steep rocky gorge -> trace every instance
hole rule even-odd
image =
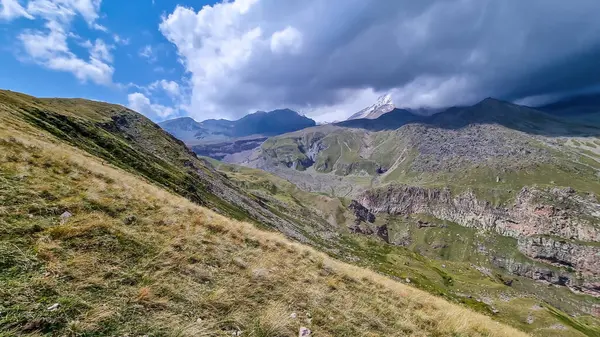
[[[462,226],[484,231],[492,231],[501,235],[517,239],[517,247],[520,252],[532,261],[532,263],[523,262],[500,256],[490,256],[492,263],[514,274],[565,286],[600,297],[600,206],[594,195],[581,195],[570,188],[545,190],[525,187],[515,196],[513,204],[508,207],[498,207],[478,198],[473,192],[469,191],[455,195],[448,189],[436,189],[399,185],[393,185],[388,187],[366,191],[357,197],[353,204],[353,209],[361,211],[355,227],[366,218],[372,221],[372,216],[363,214],[368,211],[374,216],[381,214],[400,215],[426,214],[439,219],[453,222]]]

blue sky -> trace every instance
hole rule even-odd
[[[600,0],[565,0],[394,0],[229,0],[214,2],[187,0],[0,0],[0,87],[44,97],[81,97],[123,104],[157,121],[188,115],[198,120],[213,118],[237,119],[256,110],[294,109],[320,122],[344,119],[376,101],[380,95],[390,94],[397,108],[440,108],[474,103],[489,96],[527,104],[539,104],[582,92],[600,91],[600,19]]]
[[[162,16],[173,11],[177,5],[201,9],[209,1],[142,0],[129,1],[105,0],[97,7],[98,18],[93,22],[105,28],[93,28],[81,14],[74,15],[65,26],[67,34],[75,34],[79,37],[69,37],[67,41],[69,50],[77,57],[83,60],[88,60],[90,52],[83,44],[87,41],[94,43],[98,38],[108,46],[112,59],[104,62],[114,69],[112,74],[111,83],[98,83],[91,78],[79,79],[70,71],[56,70],[42,64],[27,53],[19,36],[29,31],[47,32],[45,25],[50,21],[42,15],[21,16],[9,18],[0,16],[0,43],[2,50],[0,54],[0,88],[18,91],[41,97],[82,97],[128,105],[128,95],[140,91],[140,87],[146,88],[156,81],[173,81],[179,84],[185,77],[185,69],[178,60],[176,47],[165,38],[158,29]],[[152,103],[170,106],[177,104],[165,90],[152,90]],[[27,1],[17,1],[27,11]],[[161,120],[160,116],[149,114],[154,120]],[[71,10],[67,2],[63,5],[64,10]],[[0,0],[0,9],[3,9],[5,0]],[[177,114],[186,114],[182,110]]]

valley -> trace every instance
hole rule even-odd
[[[14,333],[31,331],[132,332],[163,334],[174,329],[185,335],[224,335],[240,330],[265,329],[285,334],[298,327],[287,311],[307,310],[316,315],[309,328],[331,336],[342,334],[427,335],[429,331],[445,336],[460,330],[468,335],[516,335],[516,331],[496,325],[501,323],[538,336],[593,336],[598,334],[597,223],[597,202],[587,190],[595,188],[593,161],[580,159],[571,169],[583,174],[574,179],[560,163],[583,155],[578,146],[563,157],[551,156],[552,147],[517,154],[506,151],[496,139],[481,137],[480,129],[468,130],[459,144],[444,144],[454,150],[471,143],[489,158],[463,156],[447,163],[436,163],[417,152],[438,141],[427,125],[408,125],[392,131],[368,131],[332,125],[314,127],[270,138],[245,158],[246,163],[275,163],[264,171],[196,156],[187,146],[139,114],[119,106],[83,100],[43,99],[5,91],[0,93],[3,128],[3,207],[2,261],[6,267],[0,276],[17,295],[4,294],[2,328]],[[443,322],[454,313],[469,311],[468,317],[484,317],[486,326],[442,324],[425,327],[407,315],[412,328],[385,323],[372,328],[354,319],[351,325],[343,324],[350,315],[372,315],[374,309],[337,303],[342,298],[358,302],[356,293],[373,294],[364,277],[357,283],[351,280],[364,273],[393,285],[407,299],[389,301],[389,315],[412,309],[404,300],[452,306],[436,321]],[[290,292],[307,272],[317,275],[311,295]],[[511,146],[525,146],[540,139],[510,138],[510,131],[497,127]],[[234,287],[235,297],[226,298],[219,289],[231,289],[230,277],[245,280],[247,287]],[[351,311],[336,311],[320,299],[325,288],[336,295],[325,300]],[[556,172],[542,177],[533,168],[552,167]],[[139,321],[133,326],[118,320],[123,314]],[[60,307],[55,316],[44,313],[55,301]],[[54,290],[48,293],[36,293],[35,283]],[[272,300],[254,302],[257,290]],[[322,265],[338,265],[346,272],[339,274]],[[362,302],[382,305],[375,294]],[[541,158],[539,166],[529,166],[532,155]],[[186,283],[174,287],[180,275],[188,275]],[[282,291],[291,294],[286,302],[277,301]],[[124,306],[113,301],[124,297],[133,299]],[[231,308],[241,305],[253,309],[230,312]],[[427,153],[443,157],[448,148]],[[312,145],[307,152],[298,146],[302,141]],[[72,280],[62,286],[54,282],[65,278]],[[296,302],[305,297],[316,296],[314,301]],[[102,301],[107,311],[95,313]],[[428,315],[438,315],[436,309],[427,309]],[[314,177],[316,182],[294,178]],[[230,316],[234,323],[219,321]],[[408,137],[398,143],[392,137]],[[249,296],[252,302],[236,302]],[[192,290],[204,294],[190,297]],[[194,314],[182,308],[193,306]],[[276,162],[264,155],[275,154]],[[204,314],[209,307],[215,316]],[[471,164],[470,171],[458,171]],[[427,135],[421,144],[418,135]],[[368,152],[360,147],[369,144]]]
[[[377,119],[356,120],[306,129],[268,139],[261,147],[243,157],[237,163],[268,171],[285,179],[304,191],[342,200],[347,213],[338,225],[348,232],[369,237],[384,244],[402,247],[420,255],[449,264],[453,261],[468,262],[471,267],[499,278],[504,285],[543,299],[564,309],[568,301],[585,315],[597,315],[600,256],[599,223],[600,208],[596,196],[599,191],[597,145],[600,141],[600,129],[593,123],[571,122],[541,111],[491,99],[487,99],[472,107],[456,108],[431,116],[408,116],[399,119],[393,115],[410,113],[399,109]],[[568,288],[551,295],[548,287]],[[495,305],[503,297],[497,294],[496,301],[488,300]],[[516,277],[521,285],[514,283]]]
[[[26,115],[37,109],[49,112],[60,109],[57,119],[99,126],[90,119],[108,116],[110,109],[118,109],[117,117],[131,113],[116,107],[81,101],[38,101],[31,97],[3,92],[0,102],[0,261],[1,302],[0,333],[7,336],[88,335],[228,336],[243,334],[258,336],[294,335],[304,325],[323,336],[379,334],[388,336],[465,334],[477,336],[526,336],[522,332],[493,321],[489,318],[361,268],[337,261],[307,246],[294,242],[275,232],[257,229],[254,225],[222,216],[179,195],[143,172],[119,166],[115,158],[105,159],[90,153],[90,143],[80,148],[39,127],[40,123],[58,122],[49,118],[33,120]],[[64,124],[55,124],[72,138],[78,135]],[[134,142],[123,143],[125,153],[135,153]]]
[[[600,37],[600,0],[553,1],[372,1],[194,0],[128,1],[82,0],[0,0],[0,194],[0,337],[600,337]]]

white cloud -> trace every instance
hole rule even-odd
[[[55,27],[47,33],[36,31],[30,31],[23,33],[19,36],[26,52],[33,61],[45,67],[53,70],[69,72],[83,82],[91,81],[98,84],[109,85],[112,83],[112,75],[115,69],[104,61],[107,57],[111,57],[107,50],[103,51],[101,46],[105,46],[102,42],[96,41],[96,45],[91,48],[97,50],[91,52],[91,57],[87,61],[80,58],[70,51],[67,45],[67,35],[60,29]]]
[[[161,31],[171,42],[175,44],[187,70],[192,73],[192,88],[193,92],[191,103],[192,110],[200,112],[198,118],[228,115],[214,99],[230,90],[235,90],[236,79],[234,75],[237,69],[243,69],[251,57],[257,44],[262,44],[267,47],[262,38],[262,31],[260,27],[245,27],[242,18],[257,1],[253,0],[245,0],[205,6],[197,13],[190,9],[178,6],[173,13],[164,19],[160,26]]]
[[[98,60],[93,58],[87,61],[74,57],[66,56],[55,57],[47,61],[46,66],[51,69],[69,72],[73,74],[77,78],[83,82],[91,81],[98,84],[106,85],[110,85],[112,76],[114,69],[110,66]]]
[[[128,95],[128,107],[135,111],[143,114],[150,118],[165,119],[175,114],[176,110],[170,107],[158,104],[151,103],[150,99],[143,94],[138,92]]]
[[[153,49],[151,45],[145,45],[138,53],[138,55],[141,57],[148,59],[148,62],[152,63],[156,62],[157,58]]]
[[[91,28],[104,32],[108,32],[108,28],[102,25],[95,23],[93,24],[92,24]]]
[[[179,84],[173,81],[169,81],[164,79],[153,82],[149,85],[149,89],[152,90],[156,90],[159,88],[165,91],[172,99],[176,100],[180,99],[181,93]]]
[[[308,107],[303,109],[299,109],[299,112],[311,117],[318,122],[333,122],[346,120],[349,112],[357,112],[363,108],[374,104],[383,93],[376,92],[372,89],[360,89],[358,90],[348,90],[343,94],[348,99],[329,105],[323,105],[315,107]]]
[[[27,54],[35,60],[46,60],[50,59],[57,54],[66,54],[70,52],[67,43],[67,36],[61,26],[50,22],[47,24],[48,28],[48,32],[46,33],[39,31],[26,31],[18,36],[22,43]]]
[[[101,3],[101,0],[30,0],[27,7],[27,11],[30,15],[43,17],[48,20],[59,21],[63,23],[68,23],[77,15],[81,15],[91,28],[102,30],[106,29],[95,22],[99,17],[99,11]]]
[[[124,38],[117,34],[114,34],[113,37],[114,42],[120,45],[121,45],[125,46],[130,44],[130,39],[128,38]]]
[[[284,30],[278,31],[273,34],[271,38],[270,45],[271,51],[278,54],[289,53],[294,54],[298,54],[302,47],[302,33],[295,28],[288,25]]]
[[[43,29],[25,30],[17,36],[27,56],[21,58],[35,63],[52,70],[68,72],[73,74],[76,78],[83,82],[92,82],[103,85],[111,85],[114,69],[111,64],[114,59],[110,51],[114,47],[106,44],[102,39],[96,39],[93,44],[89,41],[84,41],[76,34],[70,31],[71,23],[76,16],[80,15],[87,23],[90,28],[105,31],[108,30],[95,21],[99,18],[100,0],[31,0],[27,5],[27,14],[34,18],[40,18],[46,21]],[[73,39],[89,50],[89,56],[86,60],[72,52],[68,44],[68,39]]]
[[[113,59],[113,57],[110,51],[110,50],[114,48],[115,47],[111,45],[107,45],[104,41],[100,39],[96,39],[95,44],[91,47],[90,52],[91,57],[100,60],[110,63],[112,63]]]
[[[53,70],[69,72],[84,83],[90,81],[97,84],[108,85],[112,84],[112,76],[114,72],[114,68],[108,63],[112,61],[112,56],[108,50],[108,47],[99,38],[90,49],[90,58],[86,60],[80,58],[70,51],[67,44],[67,36],[63,30],[59,27],[53,27],[50,23],[50,28],[48,32],[36,31],[26,31],[18,36],[26,52],[32,61],[45,67]]]
[[[17,18],[24,17],[29,19],[33,19],[33,16],[28,13],[21,5],[18,0],[0,0],[0,19],[9,21]]]

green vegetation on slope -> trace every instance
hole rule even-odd
[[[235,219],[255,221],[267,226],[276,227],[281,221],[267,209],[262,208],[258,202],[241,190],[232,185],[205,161],[200,159],[180,141],[174,138],[144,116],[120,106],[83,100],[49,99],[39,99],[26,95],[0,90],[0,109],[2,113],[14,116],[50,133],[68,143],[123,169],[142,176],[151,181],[191,200]]]
[[[235,268],[246,263],[232,262],[235,257],[247,255],[254,258],[250,263],[269,261],[268,251],[259,239],[234,235],[232,240],[215,243],[220,249],[203,251],[204,238],[192,240],[189,245],[170,248],[166,242],[189,236],[190,230],[200,227],[220,237],[233,231],[213,227],[213,214],[199,220],[193,217],[205,213],[198,208],[177,198],[173,204],[168,202],[172,196],[160,199],[140,192],[138,184],[145,184],[141,180],[127,181],[124,188],[117,191],[109,190],[118,185],[122,176],[107,175],[103,170],[112,170],[111,164],[144,178],[158,186],[166,187],[199,203],[203,203],[228,215],[235,215],[240,210],[242,218],[247,214],[239,208],[243,202],[252,202],[250,209],[257,206],[284,221],[288,221],[317,247],[326,249],[332,255],[395,277],[408,277],[413,280],[411,284],[443,296],[452,301],[463,302],[476,310],[489,314],[490,306],[456,293],[455,289],[463,286],[463,272],[468,269],[466,265],[450,261],[447,268],[442,268],[440,261],[433,261],[417,253],[401,247],[391,247],[374,240],[345,232],[345,224],[353,218],[348,213],[346,200],[302,192],[293,185],[262,172],[238,170],[234,167],[224,171],[231,183],[203,161],[191,156],[182,144],[176,142],[146,119],[121,107],[80,100],[40,100],[11,93],[5,93],[1,114],[2,126],[6,128],[3,136],[8,150],[2,153],[12,154],[11,147],[25,145],[25,150],[5,157],[7,165],[1,172],[7,172],[6,180],[7,191],[3,199],[19,200],[9,210],[1,214],[20,214],[16,217],[3,217],[7,230],[2,237],[8,245],[2,258],[11,271],[23,269],[20,264],[34,263],[24,269],[36,271],[24,276],[9,274],[4,280],[22,291],[17,298],[35,293],[35,287],[51,265],[61,265],[55,285],[67,287],[49,300],[47,293],[27,299],[32,306],[22,310],[11,305],[11,320],[4,326],[19,332],[31,322],[33,331],[48,326],[52,329],[62,329],[73,324],[75,330],[80,329],[77,325],[95,314],[87,311],[103,301],[111,302],[112,295],[119,294],[118,299],[130,300],[135,310],[145,311],[131,316],[118,310],[114,315],[138,320],[141,330],[136,330],[138,325],[120,320],[106,323],[114,328],[104,334],[147,330],[159,335],[178,329],[180,334],[202,334],[193,329],[189,332],[180,326],[195,321],[184,312],[191,305],[200,305],[185,298],[196,291],[195,285],[181,291],[169,289],[164,290],[160,286],[165,279],[168,285],[186,273],[178,268],[168,269],[171,264],[178,263],[182,257],[176,254],[175,262],[165,257],[160,252],[182,249],[187,252],[196,250],[210,259],[200,267],[227,277],[254,277],[254,273],[248,270],[238,273]],[[108,162],[100,167],[93,156],[79,157],[78,166],[68,161],[66,167],[54,162],[64,162],[71,154],[58,149],[63,145],[48,147],[52,150],[45,154],[45,143],[30,147],[27,141],[11,139],[10,135],[28,135],[55,144],[62,144],[39,129],[48,131],[58,138]],[[92,306],[80,308],[57,321],[51,319],[47,326],[44,305],[71,293]],[[372,330],[374,335],[392,335],[401,331],[410,334],[385,320],[381,328],[370,330],[355,322],[335,331],[322,328],[326,335],[362,334]],[[232,306],[227,306],[225,311],[215,311],[228,317],[239,306],[251,308],[255,313],[246,313],[241,323],[233,318],[226,318],[249,332],[265,304],[258,300],[258,308],[236,298]],[[291,270],[292,274],[282,274],[278,284],[289,282],[292,288],[303,288],[303,281],[293,276],[313,270],[311,265],[297,262],[293,256],[285,264],[295,263],[293,269],[287,265],[273,265],[268,268]],[[122,294],[131,293],[146,297],[147,293],[156,294],[156,289],[145,289],[148,284],[159,285],[158,302],[165,305],[160,317],[155,311],[163,307],[155,303],[147,308]],[[135,264],[126,273],[142,274],[141,279],[126,285],[114,284],[112,269],[129,267],[129,263]],[[230,201],[221,199],[214,189],[224,187],[215,184],[215,180],[227,185],[230,192],[243,193],[240,187],[251,191],[247,198]],[[90,250],[91,267],[85,262],[76,278],[67,270],[80,267],[72,259],[86,252]],[[98,298],[77,293],[92,283],[91,291],[108,288],[107,296]],[[521,313],[510,316],[502,305],[499,319],[514,325],[516,321],[525,319]],[[198,184],[192,183],[199,191],[180,190],[180,179],[198,179]],[[414,335],[431,334],[447,335],[449,330],[423,330],[420,326],[409,333]],[[469,278],[475,292],[486,288],[474,286],[487,283],[487,277]],[[60,224],[59,215],[67,209],[76,216],[65,224]],[[141,168],[132,161],[138,157],[148,164],[159,163],[153,168]],[[209,327],[207,331],[226,331],[232,327],[223,324],[212,321],[219,328]],[[257,286],[251,283],[237,295],[252,297],[251,290]],[[113,144],[123,155],[116,157],[104,148]],[[573,328],[566,327],[566,331],[553,329],[562,335],[566,334],[579,335]],[[357,292],[368,293],[364,288],[351,288],[344,296]],[[108,264],[96,272],[95,268],[113,258],[117,266]],[[537,333],[537,324],[518,327]],[[499,280],[491,280],[492,288],[505,287]],[[59,260],[46,259],[44,247]],[[319,274],[323,264],[317,259],[315,273]],[[88,163],[96,163],[97,171],[89,171]],[[223,280],[221,288],[229,290],[232,285]],[[43,182],[31,181],[22,177],[39,177]],[[146,268],[153,266],[155,274],[146,275]],[[191,212],[178,207],[184,204],[192,206]],[[96,327],[87,328],[83,322],[83,331],[98,331]],[[331,302],[336,298],[318,296],[322,300]],[[239,251],[240,246],[261,250]],[[273,235],[253,231],[251,236]],[[385,312],[392,316],[397,310],[392,307]],[[363,317],[371,317],[368,312],[358,310]],[[306,299],[311,294],[301,293],[296,295]],[[66,306],[73,299],[69,297],[60,307]],[[273,261],[281,260],[280,254],[274,254]],[[79,105],[84,113],[80,116],[76,113]],[[341,240],[334,229],[342,229]],[[319,301],[314,308],[328,306]],[[78,280],[75,284],[58,282]],[[356,320],[352,314],[343,319]],[[255,334],[260,335],[264,328],[259,328]],[[53,179],[44,170],[52,171]],[[547,311],[539,315],[548,318]],[[174,301],[178,303],[175,307],[169,306]],[[319,279],[328,285],[328,279]],[[25,101],[13,103],[17,98]],[[558,322],[554,316],[548,320]],[[25,191],[35,191],[33,196]],[[51,248],[43,246],[48,241]],[[345,304],[335,304],[342,309]],[[30,127],[21,121],[26,119]],[[139,220],[142,226],[135,227]],[[529,299],[529,304],[538,302]],[[41,321],[29,319],[39,317]],[[108,278],[108,285],[102,285]],[[36,172],[28,174],[28,169]],[[94,324],[105,326],[103,322]],[[478,334],[469,330],[468,334]],[[38,184],[51,184],[45,187]],[[205,196],[198,199],[194,196]]]
[[[590,307],[600,302],[589,296],[577,295],[562,287],[549,287],[533,280],[508,274],[490,263],[489,256],[501,257],[544,268],[559,269],[530,260],[518,251],[515,239],[488,232],[482,232],[424,215],[417,215],[408,218],[378,215],[373,227],[387,224],[390,242],[398,246],[389,245],[373,237],[349,233],[347,226],[353,223],[355,216],[348,211],[349,200],[304,191],[287,181],[264,171],[222,163],[215,161],[214,165],[234,182],[262,198],[265,203],[277,205],[281,211],[293,215],[310,214],[309,209],[321,215],[337,228],[341,236],[327,239],[334,248],[328,252],[336,257],[377,271],[403,281],[409,279],[411,285],[443,297],[450,301],[462,304],[482,313],[491,314],[498,320],[516,326],[525,331],[542,336],[581,336],[575,326],[581,321],[567,326],[543,306],[548,302],[569,312],[578,312],[583,306]],[[423,221],[433,226],[420,228],[416,221]],[[600,323],[597,319],[592,318],[591,325]],[[531,323],[526,323],[530,314],[534,318]],[[306,218],[297,221],[311,221]]]
[[[296,335],[300,326],[306,326],[320,336],[525,336],[520,332],[465,309],[365,270],[337,262],[305,246],[289,242],[278,234],[260,231],[251,225],[227,219],[87,153],[78,150],[3,113],[0,128],[0,295],[0,335],[48,335],[97,336],[134,335],[163,336],[229,336],[233,335],[271,337]],[[72,216],[60,216],[68,211]]]

